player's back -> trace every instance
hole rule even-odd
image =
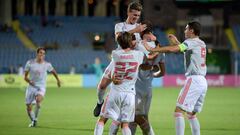
[[[117,85],[112,84],[111,89],[114,90],[122,91],[131,92],[135,94],[135,84],[137,79],[138,71],[139,66],[143,61],[144,54],[142,52],[134,50],[129,51],[125,52],[124,50],[116,50],[112,52],[112,56],[114,64],[114,68],[112,74],[115,78],[121,80],[122,82],[121,84]]]
[[[191,38],[193,39],[188,39],[183,42],[188,46],[188,48],[184,55],[185,57],[185,65],[186,71],[185,75],[187,76],[192,75],[201,75],[205,76],[206,74],[207,67],[206,66],[206,45],[203,41],[198,38]]]

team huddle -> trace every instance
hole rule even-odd
[[[102,135],[103,133],[105,123],[111,118],[112,122],[109,131],[109,135],[116,135],[120,126],[123,135],[134,135],[138,125],[141,129],[143,135],[154,135],[154,132],[148,117],[152,98],[152,82],[153,78],[164,76],[165,72],[165,53],[178,52],[183,52],[185,58],[186,80],[185,84],[181,90],[178,97],[174,114],[175,120],[176,135],[184,135],[185,124],[184,113],[186,113],[188,118],[193,135],[200,135],[200,125],[196,115],[196,113],[201,111],[207,90],[207,83],[205,78],[206,72],[206,66],[205,62],[206,56],[206,44],[199,38],[200,32],[200,24],[194,21],[187,24],[184,32],[186,40],[182,43],[173,35],[169,35],[170,45],[162,47],[153,33],[153,27],[150,21],[144,21],[139,24],[137,23],[140,17],[142,9],[142,5],[137,2],[133,2],[128,5],[127,17],[126,21],[115,24],[115,39],[119,47],[112,52],[112,59],[100,81],[97,88],[97,104],[93,111],[94,117],[99,117],[94,130],[94,135]],[[38,113],[46,90],[46,80],[47,72],[52,72],[56,79],[59,87],[62,85],[52,65],[44,60],[45,54],[44,48],[39,48],[37,51],[37,58],[27,62],[25,69],[25,79],[29,84],[26,93],[26,102],[28,115],[31,120],[29,127],[35,127],[37,124]],[[106,89],[110,84],[110,89],[105,99]],[[36,104],[35,111],[32,111],[32,105]],[[28,78],[28,73],[31,76]]]

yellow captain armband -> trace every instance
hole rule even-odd
[[[180,52],[184,52],[187,48],[187,46],[183,43],[178,45],[180,49]]]

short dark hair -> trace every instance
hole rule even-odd
[[[44,50],[46,53],[46,49],[43,47],[38,47],[36,52],[39,53],[41,51],[39,50]]]
[[[120,45],[122,49],[125,49],[130,48],[132,43],[131,44],[132,38],[132,34],[131,34],[127,32],[122,32],[122,34],[121,32],[117,38],[117,41],[119,45]]]
[[[143,30],[140,34],[141,37],[142,39],[144,34],[148,34],[153,32],[153,26],[151,22],[152,21],[146,20],[145,20],[140,23],[142,24],[146,24],[147,26],[147,27],[144,31]]]
[[[131,2],[128,6],[128,12],[130,12],[132,10],[142,11],[142,6],[139,2],[135,1],[133,2]]]
[[[192,21],[187,24],[189,27],[189,29],[193,29],[194,34],[198,36],[200,35],[201,28],[201,24],[200,23],[195,21]]]

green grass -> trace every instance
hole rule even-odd
[[[39,119],[38,128],[28,128],[28,124],[30,123],[25,110],[25,94],[24,90],[16,89],[6,89],[0,88],[0,135],[92,135],[97,118],[93,117],[92,110],[94,108],[96,100],[96,91],[92,89],[84,89],[62,88],[58,89],[52,88],[48,88],[41,110]],[[198,116],[201,124],[201,131],[202,135],[240,135],[240,89],[234,88],[209,88],[203,110]],[[175,104],[180,88],[162,88],[160,89],[154,89],[153,96],[153,100],[150,112],[150,120],[156,135],[175,135],[174,124],[173,111],[175,107]],[[186,120],[186,135],[190,135],[191,133],[188,122]],[[108,134],[109,121],[105,128],[104,135]],[[136,134],[140,135],[140,129]]]

